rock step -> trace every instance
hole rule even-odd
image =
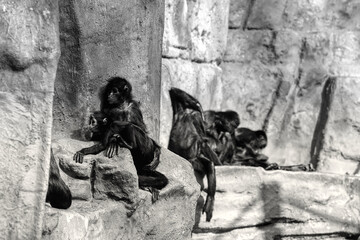
[[[202,216],[200,222],[193,235],[192,239],[334,239],[358,239],[360,232],[360,178],[352,176],[322,173],[306,172],[266,171],[260,168],[233,166],[222,166],[216,168],[217,180],[217,190],[213,217],[211,222],[205,222],[205,216]]]

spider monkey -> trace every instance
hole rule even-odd
[[[161,173],[155,170],[159,164],[160,146],[152,139],[148,136],[142,113],[138,102],[133,100],[132,91],[132,86],[126,79],[118,77],[113,77],[108,80],[108,82],[100,92],[100,99],[101,101],[100,112],[95,112],[90,117],[90,123],[94,125],[92,129],[93,133],[92,138],[101,142],[88,148],[84,148],[76,152],[73,158],[75,162],[83,163],[83,155],[93,154],[97,154],[105,150],[105,155],[110,158],[117,154],[119,146],[130,150],[139,178],[139,187],[150,191],[153,195],[153,201],[156,201],[160,190],[168,184],[168,179]]]
[[[168,149],[188,160],[193,165],[195,176],[203,191],[204,188],[203,179],[207,175],[208,186],[207,197],[203,209],[203,213],[206,212],[206,221],[211,221],[215,198],[216,186],[215,163],[219,164],[219,161],[216,155],[208,145],[205,137],[205,133],[203,113],[201,105],[198,100],[178,88],[171,88],[169,92],[172,104],[173,114],[173,119],[169,142]]]
[[[70,207],[72,203],[72,197],[70,189],[68,187],[63,180],[60,175],[59,168],[57,164],[53,154],[52,149],[51,150],[49,176],[48,189],[46,197],[46,202],[49,202],[52,207],[62,209],[66,209]]]
[[[233,141],[233,136],[235,129],[239,126],[240,122],[239,116],[237,112],[229,110],[227,111],[215,111],[209,110],[204,112],[205,124],[206,137],[209,145],[213,151],[217,154],[221,164],[230,164],[234,154],[235,150],[235,145]]]
[[[233,162],[238,163],[242,165],[249,166],[259,166],[269,170],[277,167],[277,165],[267,163],[268,158],[265,154],[261,154],[261,150],[267,146],[267,136],[265,132],[261,130],[256,131],[246,128],[237,128],[234,133],[234,140],[236,148],[233,160]]]
[[[234,136],[236,147],[236,152],[234,155],[233,162],[241,165],[250,166],[261,167],[267,170],[275,170],[298,171],[314,171],[312,164],[303,165],[305,164],[286,166],[280,166],[276,163],[269,163],[267,155],[261,154],[261,150],[265,148],[267,144],[267,136],[265,132],[261,130],[253,131],[247,128],[237,128],[235,131]]]

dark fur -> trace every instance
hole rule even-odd
[[[233,163],[249,166],[259,166],[265,168],[273,167],[267,161],[268,157],[260,153],[262,149],[264,149],[267,145],[267,136],[265,132],[261,130],[257,131],[252,130],[247,128],[236,128],[234,135],[235,144],[236,148],[233,160]]]
[[[97,122],[103,123],[99,127],[93,129],[100,130],[97,133],[100,143],[88,148],[81,149],[74,156],[74,161],[82,163],[84,155],[91,154],[96,154],[102,151],[106,150],[105,155],[111,158],[118,152],[118,147],[128,148],[131,152],[136,169],[139,176],[139,186],[142,188],[150,188],[163,189],[168,183],[168,179],[162,174],[155,170],[159,163],[160,147],[155,141],[148,136],[142,113],[139,107],[139,103],[134,101],[131,93],[132,87],[128,81],[122,78],[115,77],[108,80],[107,84],[102,90],[100,94],[101,99],[101,110],[99,114],[97,111]],[[151,192],[156,190],[150,189]]]
[[[298,171],[314,171],[314,167],[310,164],[306,165],[302,164],[289,166],[280,166],[276,163],[272,163],[268,162],[268,158],[265,154],[261,154],[261,150],[267,146],[267,136],[265,132],[261,130],[256,131],[246,128],[236,128],[234,136],[236,146],[236,150],[233,159],[233,164],[238,165],[261,167],[267,170],[275,170]]]
[[[102,139],[103,134],[107,129],[109,126],[109,119],[100,111],[95,111],[94,113],[90,115],[89,122],[87,129],[87,135],[88,135],[86,139],[88,140],[97,141],[101,141]]]
[[[202,211],[206,213],[206,221],[211,221],[214,204],[216,188],[216,179],[214,163],[218,163],[219,161],[216,155],[208,145],[205,139],[205,132],[202,108],[200,104],[196,99],[180,89],[173,88],[169,91],[172,104],[173,112],[173,120],[168,149],[188,160],[193,166],[196,178],[201,186],[202,191],[204,187],[203,180],[206,174],[208,182],[208,188],[206,201]]]
[[[204,112],[206,136],[208,143],[211,148],[217,155],[221,164],[230,164],[233,157],[235,151],[235,147],[232,136],[235,130],[240,123],[239,115],[234,111],[230,111],[232,110],[222,112],[220,111],[213,111],[209,110]]]
[[[52,207],[62,209],[66,209],[70,207],[72,202],[72,197],[70,189],[68,187],[62,179],[60,175],[59,168],[54,157],[52,150],[51,151],[50,161],[49,176],[48,189],[46,197],[46,202],[49,202]]]

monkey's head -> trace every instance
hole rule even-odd
[[[263,149],[267,146],[267,136],[265,132],[261,130],[257,130],[259,131],[255,131],[255,139],[250,143],[254,149],[262,150]]]
[[[236,145],[248,144],[255,150],[260,150],[266,147],[267,145],[267,136],[265,132],[263,130],[253,131],[251,129],[245,128],[237,128],[234,133],[234,137]]]
[[[240,121],[238,113],[234,111],[228,110],[229,111],[221,112],[217,112],[216,115],[216,122],[218,130],[225,132],[228,132],[232,134],[239,125],[240,123]]]
[[[132,87],[131,85],[126,79],[118,77],[113,77],[109,79],[107,84],[103,90],[101,94],[101,100],[109,105],[116,105],[124,103],[125,101],[129,101],[132,100]]]
[[[174,113],[175,113],[180,110],[190,109],[201,112],[202,118],[203,119],[204,119],[203,114],[203,110],[201,105],[198,100],[184,91],[174,87],[169,90],[169,92],[170,96]]]
[[[88,140],[92,140],[97,141],[95,140],[100,140],[102,135],[107,127],[108,123],[109,123],[108,120],[103,113],[99,111],[96,111],[90,115],[88,125],[85,129],[85,139]]]

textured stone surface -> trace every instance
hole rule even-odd
[[[360,83],[359,79],[346,77],[337,79],[336,87],[327,126],[324,131],[324,146],[319,158],[319,170],[326,172],[357,174],[359,175],[360,169],[360,154],[358,148],[358,143],[360,139],[360,135],[359,131],[360,127],[360,118],[359,111],[354,110],[359,108],[359,95]]]
[[[201,234],[194,234],[193,239],[272,239],[276,236],[287,239],[301,239],[307,236],[311,239],[329,239],[333,235],[339,239],[345,239],[345,234],[353,234],[353,239],[360,234],[359,216],[360,212],[358,208],[360,197],[360,179],[356,177],[344,176],[332,174],[275,171],[267,172],[260,168],[240,167],[217,167],[217,191],[213,218],[210,223],[201,221],[197,230]]]
[[[138,189],[137,176],[129,151],[122,148],[119,155],[111,159],[105,157],[102,153],[84,156],[84,164],[91,168],[91,178],[87,180],[76,180],[80,182],[89,181],[92,198],[87,198],[83,190],[79,192],[71,183],[75,180],[69,181],[65,175],[64,181],[68,184],[72,192],[74,200],[72,206],[67,210],[58,210],[47,207],[43,229],[43,239],[177,239],[189,239],[195,219],[195,206],[200,193],[200,187],[195,178],[191,164],[187,161],[174,154],[166,149],[161,148],[160,163],[157,170],[165,174],[170,183],[160,191],[159,200],[152,204],[151,193]],[[74,153],[82,148],[91,146],[93,142],[85,142],[69,139],[62,139],[53,143],[55,158],[62,157],[64,161],[71,161]],[[134,215],[128,218],[127,215],[135,207]]]
[[[358,159],[357,148],[349,149],[351,142],[356,140],[358,135],[356,131],[351,132],[351,137],[340,141],[342,146],[337,148],[337,153],[332,149],[330,139],[336,138],[334,134],[343,132],[343,127],[337,123],[337,130],[332,127],[326,130],[329,116],[335,117],[338,121],[357,122],[357,116],[346,117],[347,114],[340,114],[339,108],[343,109],[352,104],[346,100],[341,100],[341,94],[336,94],[337,90],[332,90],[324,95],[325,84],[329,76],[335,77],[334,89],[336,85],[341,84],[342,88],[353,88],[355,85],[341,79],[352,79],[353,83],[359,80],[358,66],[359,62],[359,31],[330,30],[326,28],[322,31],[302,32],[297,29],[283,29],[272,31],[273,27],[255,27],[246,31],[240,29],[229,29],[227,48],[224,61],[221,65],[223,72],[223,100],[221,104],[222,109],[233,109],[239,112],[241,122],[241,126],[256,129],[265,129],[268,135],[268,146],[265,150],[271,161],[286,165],[312,162],[316,165],[320,161],[327,166],[319,167],[319,171],[342,173],[356,173]],[[331,104],[327,102],[327,98],[333,98],[335,102],[341,101],[341,107],[331,108]],[[255,1],[251,14],[264,9]],[[271,19],[261,15],[260,20],[249,18],[248,25],[252,21],[259,22]],[[324,131],[331,131],[323,136]],[[328,141],[327,148],[323,141]],[[339,149],[348,149],[343,152]]]
[[[282,25],[282,17],[285,6],[287,1],[285,0],[255,0],[251,9],[251,12],[248,19],[246,27],[250,29],[275,29]]]
[[[230,0],[229,15],[229,27],[230,29],[239,28],[244,28],[249,14],[249,8],[251,5],[251,1],[249,0]]]
[[[165,0],[165,13],[164,32],[163,39],[162,52],[163,56],[170,57],[179,57],[185,59],[189,59],[189,46],[190,36],[189,19],[188,0]]]
[[[199,0],[197,1],[190,1],[189,8],[191,12],[190,16],[191,54],[190,56],[192,60],[199,62],[221,61],[226,47],[228,22],[228,15],[230,0]]]
[[[358,1],[354,0],[348,1],[340,1],[332,0],[328,1],[316,0],[302,0],[298,1],[287,1],[282,17],[283,19],[283,27],[301,30],[310,31],[327,28],[334,29],[342,29],[359,30],[359,17],[358,10],[360,6]]]
[[[104,200],[108,198],[116,200],[120,200],[130,202],[136,202],[138,195],[138,180],[135,167],[133,163],[132,158],[130,153],[127,149],[126,151],[120,151],[119,154],[122,158],[117,157],[113,159],[103,159],[99,158],[94,162],[93,175],[93,185],[94,197],[95,199]]]
[[[214,64],[200,64],[178,59],[163,59],[162,66],[161,115],[161,123],[160,132],[161,130],[160,144],[166,148],[168,144],[168,140],[172,124],[172,110],[170,97],[168,92],[171,87],[176,87],[185,91],[198,99],[202,105],[203,109],[220,109],[221,101],[223,97],[222,92],[222,80],[220,76],[222,72],[220,68]]]
[[[133,87],[135,97],[141,102],[145,120],[151,135],[157,140],[159,135],[160,87],[161,47],[163,27],[164,9],[163,1],[98,1],[83,0],[74,2],[60,1],[59,7],[60,11],[60,22],[61,54],[55,87],[54,112],[54,126],[53,130],[54,138],[68,137],[87,123],[89,112],[99,108],[98,91],[100,87],[106,84],[106,79],[113,76],[121,76],[129,80]]]
[[[40,237],[47,183],[50,155],[51,128],[52,118],[53,88],[58,60],[60,53],[58,27],[58,6],[57,1],[44,0],[38,1],[28,0],[30,1],[0,1],[0,111],[1,117],[0,126],[0,230],[4,239],[36,239]]]
[[[228,22],[229,0],[198,0],[194,1],[178,0],[167,0],[165,4],[165,23],[163,43],[163,56],[170,58],[175,58],[190,59],[197,62],[204,62],[221,61],[226,47]]]
[[[228,43],[224,62],[221,66],[223,73],[223,93],[224,99],[221,104],[221,109],[232,109],[239,112],[240,116],[241,126],[257,129],[261,128],[267,124],[268,119],[271,114],[271,110],[278,100],[285,99],[289,92],[290,88],[298,74],[299,62],[298,57],[300,53],[301,43],[301,38],[294,32],[275,33],[270,31],[242,31],[240,28],[235,30],[229,30]]]

